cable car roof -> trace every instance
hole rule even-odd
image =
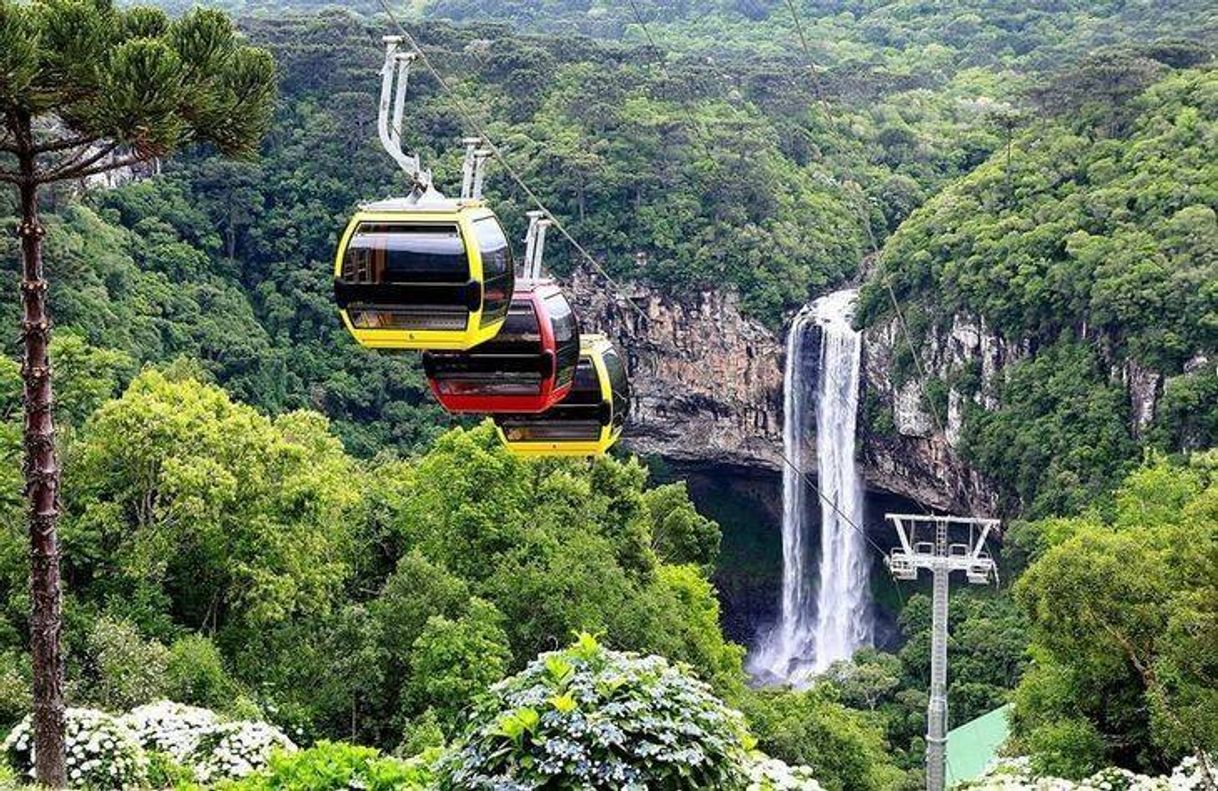
[[[408,213],[417,212],[440,213],[455,213],[468,209],[486,208],[486,202],[480,199],[464,198],[455,199],[446,197],[434,191],[419,197],[396,197],[360,204],[359,211],[371,213]]]

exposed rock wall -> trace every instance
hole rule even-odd
[[[680,298],[637,284],[627,285],[627,295],[584,273],[569,281],[586,330],[605,332],[619,341],[631,373],[635,405],[626,441],[633,451],[686,463],[782,470],[783,336],[742,315],[735,295],[711,290]],[[1009,365],[1031,354],[1029,343],[1004,340],[981,321],[957,315],[950,327],[931,332],[920,348],[920,370],[896,378],[899,357],[908,357],[905,337],[895,319],[875,325],[864,332],[862,401],[872,420],[863,417],[862,460],[868,486],[912,499],[928,506],[960,512],[992,514],[998,509],[995,488],[965,462],[958,451],[968,399],[987,409],[997,409],[999,386]],[[1131,401],[1131,429],[1135,434],[1149,426],[1164,385],[1161,375],[1127,362],[1113,370],[1113,380],[1124,382]],[[970,397],[949,388],[933,410],[924,391],[924,378],[947,384],[967,369],[980,381]]]
[[[983,477],[964,462],[958,451],[967,399],[955,389],[948,389],[945,404],[932,404],[925,393],[923,377],[947,381],[953,373],[971,367],[979,373],[980,385],[972,400],[989,410],[998,407],[997,390],[1005,367],[1029,354],[1026,345],[1011,344],[989,331],[984,322],[956,316],[949,331],[931,334],[919,357],[918,367],[898,385],[893,379],[898,357],[909,350],[900,325],[895,319],[870,327],[864,335],[865,401],[892,415],[890,431],[869,430],[862,444],[867,477],[877,487],[900,493],[933,507],[991,515],[998,509],[995,489]]]
[[[779,468],[781,461],[783,343],[764,326],[741,315],[735,295],[711,290],[679,300],[657,291],[631,284],[629,296],[623,296],[593,276],[577,275],[570,284],[586,330],[603,332],[618,341],[629,366],[634,399],[628,440],[630,448],[640,454],[656,454],[675,461],[713,461],[718,464]]]
[[[591,274],[577,274],[569,283],[586,331],[605,332],[620,343],[630,371],[634,402],[626,443],[633,451],[681,462],[769,469],[778,472],[782,467],[782,418],[784,338],[741,314],[735,295],[711,290],[680,299],[637,284],[628,284],[626,295]],[[955,453],[963,404],[955,403],[947,415],[947,438],[937,430],[935,418],[925,408],[921,390],[915,380],[894,388],[891,377],[898,335],[894,324],[871,329],[864,338],[863,387],[891,411],[897,432],[891,437],[868,432],[863,438],[864,476],[869,486],[943,509],[990,510],[994,499],[981,479]],[[928,357],[932,370],[959,364],[966,359],[979,358],[987,381],[992,381],[1016,354],[981,328],[960,321],[947,339],[937,340]]]

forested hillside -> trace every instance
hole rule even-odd
[[[1002,405],[996,412],[975,407],[966,417],[964,452],[1030,510],[1041,514],[1078,510],[1107,490],[1136,459],[1138,441],[1166,450],[1209,448],[1218,440],[1218,381],[1212,361],[1218,344],[1218,168],[1211,153],[1218,138],[1218,71],[1208,67],[1171,73],[1163,62],[1143,58],[1108,62],[1097,58],[1045,89],[1056,117],[1040,124],[912,216],[885,247],[864,304],[873,317],[891,310],[886,285],[914,304],[923,327],[950,324],[954,315],[978,316],[1003,337],[1025,340],[1032,352],[996,395]],[[1132,371],[1152,374],[1152,395],[1160,394],[1152,422],[1133,413],[1121,379]],[[948,375],[967,397],[977,394],[977,373],[961,370]]]
[[[810,75],[792,55],[696,58],[623,44],[520,35],[499,27],[423,24],[418,33],[438,65],[478,107],[512,164],[612,274],[644,279],[679,292],[726,284],[742,293],[746,309],[776,326],[784,310],[847,278],[908,214],[949,180],[984,162],[1019,121],[1008,103],[1038,72],[1007,73],[1017,54],[995,58],[992,38],[1000,17],[968,34],[915,17],[904,22],[925,36],[943,35],[962,54],[940,69],[920,58],[919,69],[897,79],[883,60],[901,51],[895,44],[860,43],[870,66],[848,63]],[[350,449],[367,455],[382,447],[419,448],[443,420],[423,396],[422,381],[405,360],[359,357],[333,320],[327,273],[337,231],[357,201],[391,193],[395,175],[375,143],[375,71],[384,24],[331,9],[323,14],[249,19],[241,26],[252,40],[269,46],[278,59],[282,97],[275,127],[257,163],[235,165],[204,158],[170,163],[163,178],[87,198],[92,210],[69,209],[51,235],[58,254],[47,259],[68,285],[52,295],[60,325],[76,329],[96,345],[123,351],[139,363],[189,355],[240,398],[270,411],[309,406],[329,414]],[[453,143],[469,131],[429,78],[415,79],[408,142],[421,148],[442,183],[455,183],[459,162]],[[1034,67],[1063,68],[1070,58],[1063,45],[1082,46],[1047,18],[1037,23],[1043,37],[1019,36]],[[521,237],[527,201],[501,172],[492,168],[490,188],[514,237]],[[868,19],[813,13],[817,20],[870,31]],[[1178,30],[1172,19],[1159,28],[1142,19],[1128,28],[1137,37]],[[560,273],[576,263],[557,238],[549,260]],[[1208,16],[1200,12],[1189,24],[1204,34]],[[895,20],[909,17],[897,5],[885,12]],[[790,28],[772,38],[795,43]],[[770,11],[765,19],[780,26],[784,17]]]

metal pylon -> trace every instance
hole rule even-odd
[[[931,672],[926,743],[927,791],[944,791],[946,783],[946,749],[948,717],[947,686],[948,598],[951,572],[963,570],[969,583],[984,584],[997,579],[996,564],[986,549],[986,539],[1001,524],[998,520],[982,518],[900,514],[886,514],[898,534],[900,544],[885,561],[896,579],[915,580],[920,569],[929,569],[933,576]]]

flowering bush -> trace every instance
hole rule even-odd
[[[822,787],[813,777],[810,768],[802,766],[792,767],[781,761],[756,752],[748,767],[749,780],[748,791],[822,791]]]
[[[188,765],[194,762],[201,737],[220,722],[219,717],[209,710],[166,701],[161,701],[136,708],[123,717],[124,722],[145,749],[165,753],[178,763]]]
[[[265,766],[274,751],[294,752],[297,748],[286,735],[273,726],[263,722],[252,721],[219,722],[201,734],[192,764],[200,782],[206,783],[224,779],[236,779],[244,777]]]
[[[295,751],[295,745],[280,730],[264,722],[250,721],[226,722],[209,710],[167,701],[161,701],[134,709],[122,719],[145,749],[166,754],[175,762],[190,769],[198,780],[205,783],[225,779],[241,778],[265,766],[274,750]]]
[[[1189,756],[1168,777],[1150,777],[1119,768],[1105,769],[1084,780],[1076,782],[1052,777],[1032,777],[1029,762],[1027,758],[1002,759],[994,764],[981,779],[959,787],[973,791],[1200,791],[1205,788],[1202,768],[1197,758]],[[1211,758],[1210,767],[1215,766]]]
[[[147,781],[147,758],[139,743],[122,721],[103,712],[91,709],[69,708],[66,719],[66,767],[70,785],[74,788],[114,790],[142,787]],[[10,733],[3,743],[4,754],[12,768],[21,774],[33,777],[34,750],[31,729],[31,719],[28,715]]]
[[[813,788],[768,762],[751,773],[753,738],[748,734],[742,715],[722,704],[705,684],[659,657],[607,651],[586,634],[566,651],[543,654],[519,674],[493,685],[485,699],[475,706],[469,729],[440,763],[441,786],[447,789],[495,789],[501,791],[547,787],[609,788],[642,791],[649,788],[680,789]]]

